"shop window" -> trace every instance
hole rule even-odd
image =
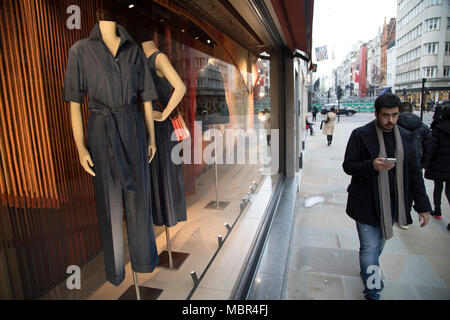
[[[1,11],[0,30],[4,30],[1,43],[0,70],[5,79],[11,79],[11,83],[2,87],[2,119],[0,135],[4,168],[0,180],[0,203],[2,207],[0,218],[0,257],[6,249],[6,264],[17,268],[11,268],[11,287],[18,298],[32,299],[38,298],[58,282],[63,283],[68,265],[83,265],[102,251],[93,183],[91,178],[80,165],[70,125],[70,109],[61,96],[69,49],[77,41],[88,37],[96,21],[93,13],[100,7],[109,7],[114,1],[81,1],[82,29],[70,30],[62,22],[68,7],[66,1],[51,1],[52,5],[43,5],[48,1],[28,1],[2,0],[0,4]],[[186,251],[194,257],[199,277],[217,250],[217,236],[224,233],[224,221],[231,225],[239,218],[242,199],[250,201],[249,187],[277,176],[278,168],[273,171],[259,160],[252,164],[249,158],[261,150],[266,151],[265,157],[279,145],[270,135],[270,93],[268,79],[257,86],[257,69],[264,70],[263,74],[270,75],[270,62],[266,60],[255,63],[252,55],[230,39],[221,43],[207,44],[200,40],[210,38],[201,27],[152,1],[152,12],[131,11],[126,8],[118,13],[118,22],[138,45],[151,38],[166,56],[188,89],[178,107],[191,135],[192,145],[179,153],[188,160],[182,162],[182,177],[177,181],[183,185],[188,219],[177,224],[172,241],[173,248]],[[244,137],[242,145],[239,139],[227,140],[226,132],[255,133],[258,144],[250,150],[250,137]],[[166,236],[163,225],[155,225],[154,229],[160,251],[166,248]],[[237,157],[227,164],[226,155],[244,147],[244,162],[237,163]],[[85,97],[80,106],[85,130],[90,114]],[[214,134],[223,135],[223,144],[211,149],[216,138],[206,139]],[[210,202],[229,205],[218,210],[207,206]],[[38,14],[33,23],[20,25],[16,21],[26,21]],[[260,130],[269,129],[269,134],[260,139]],[[104,273],[101,262],[97,273]],[[135,70],[140,65],[133,65],[128,73]],[[186,28],[186,32],[179,32],[180,25]],[[140,124],[130,117],[132,125]]]

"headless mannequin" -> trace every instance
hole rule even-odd
[[[156,72],[159,77],[164,77],[167,79],[174,89],[171,97],[166,107],[163,112],[153,111],[153,119],[156,121],[164,121],[171,113],[180,102],[184,95],[186,91],[186,87],[184,83],[178,74],[173,67],[168,58],[163,52],[157,55],[155,62]],[[154,41],[150,40],[142,43],[142,47],[145,54],[147,58],[157,51],[159,51]]]
[[[94,164],[90,154],[84,143],[84,133],[82,116],[81,111],[81,104],[76,102],[71,101],[70,104],[72,129],[79,156],[80,162],[84,169],[93,176],[95,176],[95,172],[91,168]],[[116,33],[116,21],[109,21],[99,20],[99,26],[103,40],[113,55],[116,56],[121,38]],[[156,150],[152,106],[151,101],[144,102],[145,118],[145,122],[149,133],[148,146],[149,164],[154,157]]]

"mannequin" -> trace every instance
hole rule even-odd
[[[160,263],[165,266],[166,254],[169,261],[169,267],[173,268],[172,254],[170,242],[169,228],[181,221],[186,221],[186,205],[184,191],[184,184],[181,164],[177,165],[172,162],[171,155],[172,149],[178,142],[172,140],[174,131],[172,123],[168,117],[180,102],[186,91],[186,87],[178,74],[173,67],[168,58],[165,54],[160,52],[153,40],[142,42],[142,46],[147,59],[148,64],[152,74],[158,95],[158,101],[155,101],[153,115],[156,122],[155,126],[156,146],[159,151],[150,166],[151,174],[152,196],[152,211],[154,224],[160,226],[165,225],[168,252],[163,251],[160,255]],[[183,259],[188,255],[181,253],[173,252],[177,259],[177,263],[182,263],[181,259]]]
[[[95,176],[95,172],[90,168],[94,165],[91,156],[84,143],[84,133],[81,109],[81,104],[76,102],[71,101],[70,104],[72,129],[81,164],[86,171],[93,176]],[[121,38],[116,33],[116,21],[104,21],[100,20],[99,25],[103,40],[113,56],[116,56],[117,51]],[[151,101],[144,102],[145,118],[147,127],[149,132],[148,150],[149,158],[149,164],[154,157],[156,150],[154,132],[153,112],[149,112],[152,108]]]
[[[164,77],[167,79],[174,89],[171,98],[168,103],[163,112],[157,111],[153,111],[153,119],[160,122],[166,120],[175,108],[180,102],[184,95],[186,91],[186,87],[184,83],[178,74],[173,67],[168,58],[165,54],[158,54],[155,61],[156,69],[156,73],[160,78]],[[147,58],[151,56],[155,52],[159,51],[154,41],[150,40],[142,43],[142,46]]]
[[[107,280],[117,287],[125,278],[123,226],[123,214],[126,213],[131,265],[136,285],[137,279],[135,272],[151,273],[158,263],[158,258],[150,211],[151,205],[148,182],[149,176],[148,163],[154,158],[156,150],[152,106],[152,101],[156,96],[153,80],[145,60],[145,54],[123,27],[108,18],[95,24],[88,38],[82,39],[73,44],[69,51],[62,99],[70,103],[72,129],[81,165],[93,178]],[[81,111],[81,105],[87,92],[89,99],[90,116],[87,125],[86,146]],[[137,109],[137,99],[144,103],[144,115]],[[139,299],[138,284],[135,291]]]

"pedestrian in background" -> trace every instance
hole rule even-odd
[[[432,151],[431,152],[431,161],[425,172],[425,178],[429,179],[434,181],[434,189],[433,193],[434,209],[432,213],[433,217],[437,219],[442,219],[441,204],[442,191],[445,183],[445,194],[450,204],[450,188],[449,184],[450,180],[450,105],[445,105],[442,108],[439,121],[438,119],[433,130],[432,134],[436,142]]]
[[[417,160],[421,168],[425,168],[429,165],[432,150],[434,144],[434,140],[431,131],[428,126],[424,124],[420,117],[412,113],[413,111],[412,105],[408,102],[403,102],[399,109],[400,113],[397,124],[410,132],[413,136],[413,143],[416,153]],[[408,229],[408,227],[399,225],[400,229]],[[411,207],[412,203],[407,205]]]
[[[413,140],[417,153],[416,153],[418,161],[422,168],[426,168],[430,161],[431,153],[433,146],[434,140],[430,128],[425,124],[423,122],[420,117],[412,113],[413,111],[412,105],[408,102],[403,102],[399,109],[400,113],[397,124],[412,133],[414,137]]]
[[[316,122],[316,117],[318,112],[318,108],[317,107],[313,107],[312,112],[312,117],[313,117],[312,121],[315,122]]]
[[[359,258],[362,278],[364,286],[363,296],[369,300],[378,300],[383,287],[379,265],[379,259],[386,241],[393,236],[393,225],[396,221],[402,226],[412,223],[410,206],[413,199],[415,211],[419,213],[420,226],[423,227],[428,223],[431,206],[425,188],[422,172],[416,157],[411,133],[401,127],[396,125],[399,113],[400,99],[392,93],[387,93],[378,97],[375,102],[375,120],[363,126],[353,130],[347,145],[343,166],[345,173],[352,176],[350,184],[347,189],[348,195],[346,213],[355,220],[360,243]],[[388,161],[387,158],[395,158],[395,161]]]
[[[334,122],[336,118],[336,115],[334,107],[331,107],[330,111],[326,114],[326,118],[324,121],[324,123],[322,131],[327,137],[328,145],[329,147],[331,145],[333,136],[334,128]]]
[[[313,129],[313,123],[309,122],[308,120],[308,116],[306,116],[305,120],[306,124],[305,128],[310,130],[310,135],[313,135],[314,134]]]
[[[434,128],[440,118],[440,116],[442,109],[443,105],[442,105],[439,103],[437,103],[435,108],[433,118],[432,118],[433,120],[430,126],[431,129],[435,129]],[[444,104],[447,105],[447,104],[448,103]]]

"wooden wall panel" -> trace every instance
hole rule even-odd
[[[67,267],[72,264],[81,265],[101,250],[92,179],[80,165],[71,130],[69,105],[62,100],[62,90],[68,51],[71,45],[78,40],[87,37],[95,23],[95,11],[103,6],[101,0],[74,1],[48,0],[2,0],[0,5],[0,112],[0,273],[1,284],[7,286],[0,293],[0,298],[28,299],[38,297],[65,277]],[[81,8],[81,30],[70,30],[66,27],[67,7],[74,4]],[[84,103],[83,114],[85,122],[88,116],[87,108]]]

